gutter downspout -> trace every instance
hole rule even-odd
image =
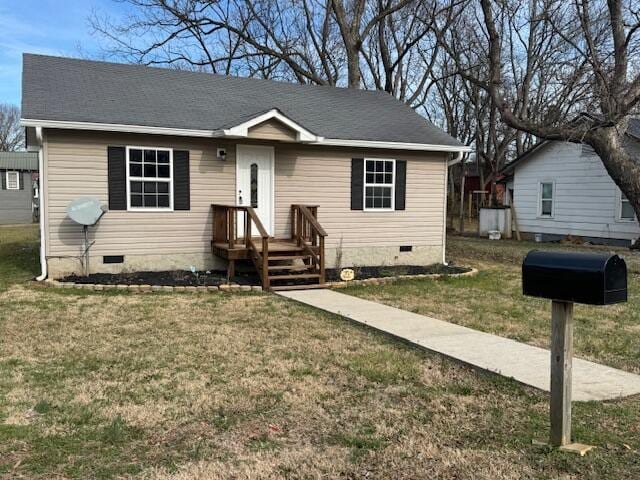
[[[444,179],[444,188],[445,196],[444,194],[443,217],[443,222],[442,245],[442,264],[448,267],[448,263],[446,260],[446,239],[447,217],[447,195],[448,177],[449,167],[458,163],[461,162],[465,151],[460,150],[454,158],[448,161],[447,161],[445,170]]]
[[[464,154],[465,152],[461,150],[462,151],[458,151],[456,157],[455,157],[447,162],[447,166],[449,167],[456,164],[461,162]]]
[[[40,249],[40,256],[41,274],[34,279],[37,281],[44,281],[47,277],[47,269],[45,236],[45,221],[44,219],[46,210],[44,203],[45,198],[44,191],[44,172],[43,131],[42,127],[35,127],[36,135],[36,140],[39,146],[38,153],[39,183],[39,203],[40,201],[39,210]]]

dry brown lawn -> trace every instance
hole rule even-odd
[[[457,479],[584,478],[632,478],[640,476],[638,400],[576,405],[575,430],[580,440],[600,446],[592,456],[577,458],[532,445],[530,440],[546,435],[546,396],[507,380],[476,372],[337,318],[268,294],[134,294],[114,292],[95,293],[38,288],[17,281],[0,294],[0,478],[141,478],[145,479],[258,478],[432,478]]]

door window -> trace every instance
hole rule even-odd
[[[258,176],[259,168],[256,163],[252,163],[250,167],[250,204],[252,208],[258,208]]]

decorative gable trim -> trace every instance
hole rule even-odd
[[[223,130],[224,136],[241,138],[248,137],[250,128],[272,119],[277,120],[295,132],[298,142],[321,142],[325,139],[314,134],[299,124],[287,117],[275,108],[233,127]]]

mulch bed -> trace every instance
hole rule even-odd
[[[392,277],[410,275],[439,274],[445,275],[465,273],[471,270],[470,268],[449,265],[435,264],[426,266],[413,265],[366,267],[349,267],[354,270],[355,276],[354,280],[363,279]],[[326,269],[326,276],[328,281],[340,281],[339,277],[341,269]]]
[[[118,284],[131,285],[196,286],[219,286],[227,283],[226,271],[220,271],[198,272],[197,275],[189,271],[172,271],[146,272],[131,272],[115,274],[103,273],[95,273],[88,276],[71,275],[61,279],[58,281],[65,282],[71,282],[83,284],[93,284],[114,285]],[[236,272],[236,276],[232,281],[240,285],[260,285],[260,279],[256,273],[246,272]]]
[[[161,271],[157,272],[144,271],[140,272],[127,272],[115,274],[103,273],[95,273],[86,277],[73,274],[60,279],[61,282],[71,282],[81,284],[91,284],[114,285],[120,284],[129,285],[207,286],[219,286],[227,283],[226,271],[212,271],[192,273],[191,271]],[[355,279],[381,278],[408,275],[437,274],[455,274],[467,272],[471,269],[465,267],[438,265],[426,266],[391,266],[369,267],[352,267],[355,273]],[[241,271],[236,271],[236,275],[231,281],[240,285],[260,285],[260,277],[253,271]],[[326,281],[339,281],[340,269],[326,269]]]

